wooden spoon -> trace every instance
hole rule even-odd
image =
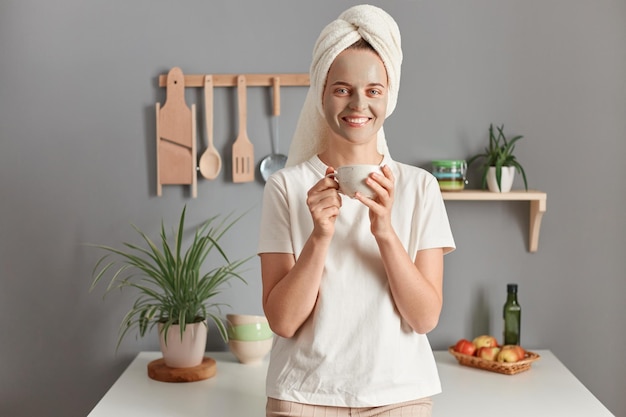
[[[219,153],[213,144],[213,82],[212,75],[206,75],[204,79],[205,119],[206,131],[208,147],[203,153],[199,161],[199,169],[202,176],[209,180],[213,180],[219,175],[222,164],[221,158]]]

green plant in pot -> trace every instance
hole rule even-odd
[[[513,153],[517,141],[524,137],[519,135],[507,140],[503,132],[504,126],[496,127],[497,133],[495,135],[492,123],[489,128],[489,146],[485,148],[484,152],[475,155],[468,159],[468,166],[480,159],[484,160],[482,166],[482,188],[488,188],[492,191],[501,192],[509,191],[513,180],[513,176],[516,171],[522,175],[526,191],[528,188],[525,171]],[[503,178],[508,179],[508,183],[503,183]]]
[[[111,276],[105,295],[113,290],[132,288],[138,293],[134,303],[123,319],[120,326],[117,348],[130,329],[136,329],[141,337],[157,325],[166,366],[181,368],[195,366],[201,363],[206,345],[207,320],[212,318],[224,341],[228,340],[227,331],[219,315],[222,304],[214,302],[214,297],[222,291],[225,285],[233,278],[246,282],[240,274],[241,268],[251,257],[239,260],[231,261],[224,251],[219,242],[231,228],[242,216],[231,220],[231,215],[223,217],[213,216],[194,229],[192,241],[184,251],[183,247],[186,206],[180,216],[177,229],[169,237],[162,221],[159,240],[156,244],[143,232],[133,225],[134,230],[141,236],[145,245],[141,246],[125,242],[123,250],[103,245],[92,245],[109,253],[100,258],[93,269],[91,291],[107,276]],[[203,272],[202,268],[211,253],[215,253],[221,265],[214,266],[207,272]]]

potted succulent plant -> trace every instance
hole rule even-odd
[[[489,190],[496,192],[506,192],[510,191],[515,172],[516,171],[522,174],[523,179],[526,191],[528,189],[527,180],[525,172],[513,153],[515,147],[515,143],[524,136],[518,135],[508,141],[503,132],[504,126],[496,127],[498,133],[494,135],[494,128],[492,123],[489,128],[489,146],[485,148],[484,152],[473,156],[468,159],[468,166],[479,159],[484,159],[482,177],[482,188],[489,188]]]
[[[111,276],[105,294],[113,290],[132,288],[138,293],[134,304],[124,317],[120,326],[117,348],[123,338],[134,327],[142,337],[157,325],[165,364],[170,367],[181,368],[196,366],[202,362],[206,344],[207,319],[212,319],[224,340],[228,340],[227,331],[219,314],[222,304],[214,302],[214,298],[232,278],[247,282],[240,274],[241,266],[251,258],[231,261],[219,244],[220,240],[241,217],[231,220],[231,214],[225,217],[213,216],[196,228],[192,240],[187,249],[183,251],[183,245],[186,207],[184,207],[177,227],[169,238],[162,221],[159,241],[156,245],[146,234],[133,225],[145,243],[142,247],[131,243],[124,243],[123,249],[102,245],[91,245],[108,252],[97,261],[93,270],[91,290],[106,276]],[[201,270],[209,255],[214,249],[221,265],[212,267],[207,273]]]

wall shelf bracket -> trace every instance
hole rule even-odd
[[[517,190],[505,193],[497,193],[484,190],[462,190],[464,191],[442,192],[443,200],[470,201],[530,201],[529,240],[529,252],[533,253],[538,250],[538,245],[541,223],[543,215],[546,211],[547,193],[535,190]]]

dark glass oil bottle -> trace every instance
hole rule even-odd
[[[504,325],[504,333],[503,344],[508,345],[520,345],[521,316],[521,307],[518,302],[517,297],[517,291],[518,287],[517,284],[507,284],[507,299],[503,309]]]

